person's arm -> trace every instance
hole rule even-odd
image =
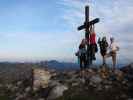
[[[90,33],[92,33],[92,27],[91,25],[89,29]]]
[[[96,26],[92,25],[92,32],[95,33],[95,27]]]
[[[92,34],[96,34],[95,31],[95,27],[96,26],[92,25]]]

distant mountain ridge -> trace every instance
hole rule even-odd
[[[61,69],[75,69],[79,68],[79,65],[77,63],[67,62],[60,62],[56,60],[49,60],[51,61],[47,61],[47,64],[48,68]]]
[[[25,66],[25,68],[31,67],[35,67],[33,66],[38,67],[47,67],[53,69],[61,70],[72,69],[79,69],[80,68],[78,63],[68,62],[62,62],[55,60],[44,61],[46,60],[42,61],[36,62],[0,62],[0,70],[6,70],[4,69],[9,70],[11,69],[9,68],[14,69],[15,69],[21,66]],[[118,64],[117,67],[120,68],[128,65],[129,64],[124,65],[126,64]],[[98,66],[102,64],[93,64],[98,67]],[[111,64],[109,64],[107,65],[111,67]]]
[[[33,66],[38,67],[46,67],[59,70],[66,69],[75,69],[79,68],[79,65],[77,63],[67,62],[60,62],[56,60],[48,60],[50,61],[46,61],[34,62],[0,62],[0,70],[6,70],[4,69],[9,70],[10,70],[11,67],[11,69],[14,68],[12,69],[19,68],[21,66],[25,66],[25,68],[31,67],[35,67]]]

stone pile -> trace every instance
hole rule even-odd
[[[133,65],[128,65],[130,66],[126,67],[113,71],[107,67],[95,68],[90,68],[86,69],[85,73],[85,77],[80,77],[79,70],[64,71],[60,72],[53,69],[52,70],[48,69],[34,69],[32,74],[34,74],[29,78],[31,79],[19,80],[9,84],[0,84],[0,97],[6,96],[6,97],[10,98],[6,100],[79,100],[92,100],[108,100],[132,100],[133,96],[132,97],[133,88],[133,84],[132,80],[133,76]]]

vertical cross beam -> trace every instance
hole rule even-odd
[[[84,22],[85,26],[85,38],[88,38],[90,32],[89,31],[89,26],[88,28],[89,24],[88,26],[89,20],[89,6],[86,6],[85,9],[85,24]]]
[[[84,22],[85,28],[85,38],[87,39],[88,38],[90,34],[90,29],[89,31],[90,26],[89,21],[89,6],[85,6],[85,24]],[[93,62],[90,60],[90,55],[88,49],[89,51],[89,45],[87,45],[87,61],[89,65]],[[88,40],[88,42],[89,42],[89,41]]]
[[[86,6],[85,9],[85,22],[89,22],[89,6]]]

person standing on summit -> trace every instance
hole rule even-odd
[[[109,49],[109,53],[104,57],[112,57],[113,66],[113,70],[115,70],[116,66],[116,61],[117,51],[119,51],[119,47],[115,41],[115,40],[112,36],[110,39],[111,44],[110,42]]]
[[[107,53],[108,45],[108,41],[107,43],[106,37],[103,37],[101,41],[101,38],[98,39],[98,43],[100,48],[100,52],[103,60],[103,65],[106,65],[106,61],[105,57]]]
[[[86,39],[82,39],[81,43],[80,43],[78,52],[76,52],[76,57],[77,55],[79,60],[80,66],[80,76],[83,77],[84,77],[84,71],[87,65],[86,60]]]
[[[95,54],[98,50],[96,42],[96,37],[95,28],[93,24],[90,28],[90,35],[87,40],[87,44],[89,45],[88,52],[89,54],[87,55],[91,55],[91,60],[96,60]]]

